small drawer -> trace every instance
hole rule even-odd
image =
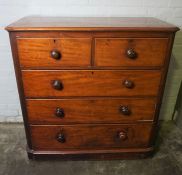
[[[45,68],[43,67],[52,68],[57,68],[70,66],[77,67],[82,66],[86,66],[86,67],[90,66],[91,48],[91,39],[89,38],[19,38],[21,39],[17,39],[19,60],[21,67],[30,68]]]
[[[114,148],[141,148],[148,147],[150,144],[151,134],[153,130],[152,124],[132,124],[130,125],[126,124],[118,125],[114,124],[110,125],[106,125],[102,124],[102,125],[48,125],[34,125],[30,126],[31,131],[33,150],[46,150],[51,151],[73,149],[91,149]]]
[[[140,66],[163,66],[166,55],[166,51],[168,43],[168,39],[166,38],[96,38],[95,41],[95,66],[112,66],[129,66],[133,67]]]
[[[116,99],[112,98],[106,99],[95,98],[91,99],[69,99],[45,100],[41,99],[41,100],[30,99],[26,101],[28,114],[28,121],[32,124],[64,124],[87,123],[121,123],[141,121],[153,121],[154,117],[156,99],[154,98],[138,99],[140,98],[131,98],[133,99],[128,98]]]
[[[64,70],[54,71],[33,71],[23,70],[22,74],[25,96],[28,97],[42,97],[46,98],[47,97],[51,98],[58,97],[66,97],[70,96],[72,97],[92,96],[96,97],[97,96],[131,96],[129,97],[138,96],[157,96],[160,83],[161,76],[161,72],[159,70],[131,71],[122,71],[118,70],[108,71],[94,70],[96,71],[85,70],[81,71],[79,70],[71,71],[73,70],[62,71]]]

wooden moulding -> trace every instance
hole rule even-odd
[[[146,158],[150,156],[153,156],[154,152],[154,147],[145,148],[141,149],[142,148],[136,149],[127,149],[105,150],[83,150],[75,151],[77,150],[69,151],[36,151],[30,150],[27,146],[27,152],[29,159],[34,159],[38,160],[45,159],[50,159],[69,160],[104,160],[123,159],[133,159]]]

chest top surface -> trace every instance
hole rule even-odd
[[[6,30],[11,31],[45,31],[55,30],[66,31],[98,31],[158,31],[175,32],[179,29],[177,27],[173,25],[152,17],[52,17],[32,16],[28,16],[30,17],[25,17],[13,23],[6,27]]]

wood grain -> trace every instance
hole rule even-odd
[[[53,67],[58,68],[62,66],[86,66],[86,67],[90,66],[91,48],[91,39],[89,38],[36,38],[20,38],[22,39],[17,39],[18,47],[18,51],[20,63],[21,67],[29,67],[34,68],[39,67],[37,68],[46,67]],[[57,60],[51,57],[51,56],[50,52],[54,50],[56,50],[60,52],[61,56],[61,58]]]
[[[118,125],[105,125],[100,125],[41,125],[32,125],[31,128],[33,147],[34,150],[47,150],[51,151],[52,150],[57,151],[55,150],[78,149],[86,149],[90,148],[91,149],[110,148],[114,149],[115,148],[135,148],[139,147],[141,148],[148,147],[151,133],[153,129],[152,124],[134,124],[126,125],[128,124]],[[57,137],[60,132],[64,134],[66,140],[64,144],[57,141]],[[118,133],[122,131],[127,133],[127,140],[120,140],[118,137]]]
[[[161,73],[160,71],[122,71],[90,71],[86,70],[82,71],[76,71],[65,71],[24,71],[22,72],[24,88],[25,92],[25,96],[29,98],[32,97],[63,97],[70,96],[74,97],[79,96],[131,96],[129,97],[136,96],[158,96],[158,90],[160,81]],[[52,82],[55,80],[59,80],[63,85],[63,90],[57,90],[52,87]],[[123,83],[126,79],[130,80],[134,82],[134,88],[130,89],[126,88]]]
[[[69,99],[47,100],[27,100],[28,119],[31,124],[66,124],[73,123],[71,124],[82,123],[122,123],[142,121],[152,121],[154,116],[156,99],[155,98],[143,99],[135,98],[131,99],[123,98],[118,99],[114,98],[104,99],[96,98],[91,99]],[[123,115],[120,111],[120,106],[126,106],[130,109],[131,113],[130,115]],[[55,113],[58,107],[63,109],[65,114],[63,118],[57,117]]]
[[[29,158],[40,157],[57,157],[65,159],[115,159],[143,157],[149,155],[153,152],[157,133],[158,119],[166,78],[175,32],[179,30],[177,27],[153,18],[77,18],[43,17],[26,17],[6,27],[10,33],[10,37],[17,81],[24,121],[28,147],[27,151]],[[137,54],[137,58],[133,60],[126,58],[126,49],[133,49]],[[61,60],[55,60],[49,55],[52,50],[60,51],[61,55]],[[55,116],[55,108],[60,107],[59,112],[60,115]],[[121,105],[128,107],[122,108],[122,115],[117,108]],[[124,79],[126,85],[134,88],[126,88],[123,83]],[[123,115],[128,113],[129,108],[131,111],[130,115]],[[61,113],[63,108],[64,115]],[[59,143],[57,140],[59,134]]]
[[[164,62],[168,42],[168,38],[96,38],[95,41],[95,65],[98,66],[134,66],[132,67],[141,66],[162,66]],[[133,59],[128,57],[126,53],[128,49],[130,49],[131,48],[137,53],[137,57]]]

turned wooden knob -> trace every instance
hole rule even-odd
[[[65,114],[64,115],[64,110],[63,109],[58,107],[57,109],[56,107],[55,115],[60,118],[63,118]]]
[[[122,131],[121,130],[118,134],[118,138],[121,140],[123,140],[123,141],[127,139],[127,135],[126,132]]]
[[[52,85],[53,88],[57,90],[62,90],[63,89],[63,85],[61,81],[59,80],[53,80]]]
[[[130,108],[129,110],[128,106],[120,106],[119,111],[120,109],[121,114],[126,115],[130,115],[131,113]]]
[[[60,133],[59,135],[58,133],[57,140],[58,141],[61,143],[65,143],[66,141],[65,137],[63,133]]]
[[[137,57],[137,53],[132,49],[127,49],[126,54],[128,58],[135,59]]]
[[[130,80],[125,80],[124,79],[123,84],[125,87],[130,89],[134,87],[134,82]]]
[[[59,60],[61,57],[61,53],[57,50],[52,50],[50,53],[51,57],[57,60]]]

